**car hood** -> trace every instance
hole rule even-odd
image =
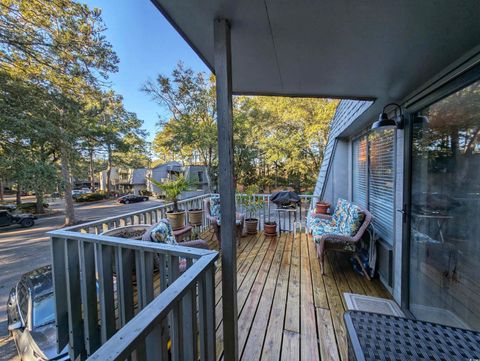
[[[51,323],[46,325],[38,327],[31,331],[31,336],[39,350],[50,360],[63,360],[63,357],[68,355],[68,345],[59,353],[57,353],[56,346],[56,339],[57,339],[55,323]]]
[[[20,214],[15,214],[15,217],[22,219],[25,218],[32,218],[36,219],[37,217],[30,213],[18,213]]]

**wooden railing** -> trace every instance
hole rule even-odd
[[[295,223],[302,224],[302,227],[313,201],[318,198],[318,196],[310,195],[299,195],[301,200],[299,206],[292,212],[279,211],[277,206],[271,202],[271,194],[257,194],[249,195],[238,193],[236,195],[237,212],[246,214],[247,217],[257,218],[259,221],[259,230],[264,230],[264,222],[275,221],[281,226],[283,230],[292,231],[296,225]],[[241,200],[246,197],[258,201],[262,204],[261,208],[254,212],[254,214],[249,214],[243,205]]]
[[[214,284],[215,262],[219,254],[214,251],[132,240],[102,235],[102,233],[114,228],[130,225],[152,224],[165,217],[172,204],[163,204],[158,206],[50,232],[53,261],[53,279],[56,303],[57,346],[60,352],[67,344],[71,360],[149,360],[153,358],[160,360],[213,360],[215,356],[215,323]],[[279,215],[268,194],[252,195],[261,201],[264,206],[253,216],[259,219],[261,230],[265,221],[276,220]],[[204,209],[204,201],[210,194],[179,201],[180,209]],[[298,217],[303,218],[310,205],[312,197],[303,195]],[[198,231],[203,231],[210,225],[204,216]],[[237,211],[245,211],[239,201]]]
[[[99,234],[115,228],[131,225],[150,224],[156,223],[161,219],[166,218],[166,213],[173,209],[173,203],[161,204],[161,205],[132,212],[95,221],[85,223],[67,228],[64,230],[86,233]],[[199,209],[204,209],[204,199],[210,197],[210,194],[205,194],[203,195],[179,201],[178,204],[180,210]],[[202,232],[208,228],[209,224],[207,219],[203,216],[202,223],[198,228],[197,231]]]
[[[215,323],[214,284],[215,262],[219,254],[214,251],[132,240],[106,236],[101,233],[113,228],[127,225],[150,224],[161,219],[173,205],[167,204],[156,207],[50,232],[53,261],[53,279],[56,303],[57,348],[60,352],[67,344],[71,360],[123,360],[132,358],[138,360],[193,360],[199,357],[203,360],[215,360]],[[204,196],[181,201],[179,205],[182,209],[202,208]],[[204,221],[200,228],[208,226]]]

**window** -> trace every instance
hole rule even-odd
[[[198,177],[198,181],[199,183],[203,183],[203,171],[198,171],[200,172],[197,172]]]
[[[353,141],[353,161],[352,184],[353,202],[369,209],[373,217],[373,224],[378,235],[391,245],[393,243],[394,221],[395,169],[394,171],[395,153],[395,130],[391,128],[374,131]]]
[[[368,167],[367,138],[366,136],[362,136],[353,142],[353,201],[363,207],[368,207],[367,200]]]

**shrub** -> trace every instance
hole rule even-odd
[[[78,202],[89,202],[102,200],[106,198],[106,195],[102,193],[96,192],[98,193],[89,193],[80,195],[75,199],[77,203]]]
[[[153,195],[154,194],[150,191],[145,189],[141,190],[139,192],[140,195],[145,196],[149,196],[149,197]]]
[[[26,202],[17,206],[17,210],[23,213],[36,213],[36,203],[34,202]],[[49,206],[49,204],[45,203],[43,205],[44,210],[45,208],[46,210]]]

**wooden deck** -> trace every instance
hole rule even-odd
[[[265,237],[262,232],[257,235],[242,238],[237,253],[238,319],[239,355],[242,360],[347,360],[347,343],[343,315],[345,308],[343,293],[349,292],[387,298],[391,297],[378,280],[369,281],[355,273],[349,263],[346,255],[337,253],[329,253],[325,263],[326,268],[325,275],[321,276],[313,242],[304,233],[296,235],[285,233],[280,237]],[[220,361],[223,355],[221,267],[216,271],[216,301],[217,357]],[[211,248],[217,248],[216,242],[214,238],[210,242]]]

